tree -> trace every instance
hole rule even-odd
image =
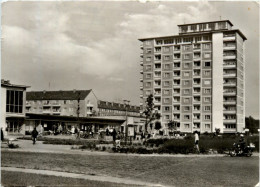
[[[256,120],[251,116],[247,117],[245,119],[245,127],[248,128],[251,133],[258,133],[259,125],[259,120]]]
[[[161,128],[161,122],[160,121],[156,121],[155,124],[155,128],[156,130],[160,130]]]
[[[160,119],[161,115],[159,113],[155,112],[154,111],[153,95],[151,93],[146,100],[146,105],[145,109],[143,113],[144,114],[146,119],[145,126],[145,131],[147,131],[147,127],[149,123],[150,124],[152,121],[156,119]]]

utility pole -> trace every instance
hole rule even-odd
[[[128,131],[128,121],[127,108],[129,105],[130,101],[128,100],[122,100],[124,101],[126,113],[125,114],[125,123],[126,121],[125,130],[125,145],[127,145],[127,141]]]

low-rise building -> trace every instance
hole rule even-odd
[[[29,86],[11,84],[9,80],[5,80],[1,79],[1,127],[2,127],[5,134],[8,133],[22,133],[25,117],[25,108],[26,94],[26,90]]]

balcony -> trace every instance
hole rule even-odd
[[[161,88],[161,84],[154,84],[154,88]]]
[[[236,55],[234,54],[232,55],[224,55],[223,59],[225,60],[229,60],[236,59]]]
[[[140,82],[143,82],[143,78],[140,78]]]
[[[223,132],[226,133],[235,133],[236,132],[236,128],[223,128]]]
[[[143,66],[143,60],[140,60],[140,65]]]
[[[229,100],[231,101],[228,100],[224,100],[223,103],[225,105],[236,105],[236,101]]]
[[[223,47],[224,51],[232,50],[236,50],[236,46],[235,45],[233,46],[225,46]]]
[[[61,112],[61,110],[55,110],[54,109],[53,114],[60,114]]]
[[[140,94],[140,98],[143,98],[143,94]]]
[[[236,82],[227,82],[222,84],[225,86],[226,87],[236,87]]]
[[[223,76],[224,78],[231,77],[235,78],[236,77],[236,73],[224,73]]]
[[[140,86],[140,89],[143,90],[143,86]]]
[[[234,109],[232,110],[223,110],[223,113],[226,114],[236,114],[236,110]]]
[[[141,68],[140,73],[143,74],[143,69],[142,70]]]
[[[236,39],[236,37],[234,36],[227,36],[229,37],[225,37],[224,36],[223,41],[235,41]]]
[[[143,49],[143,44],[142,45],[141,43],[140,48]]]
[[[225,119],[223,120],[224,124],[236,123],[236,119]]]
[[[155,91],[154,96],[161,96],[161,92],[156,92]]]
[[[236,92],[224,92],[222,93],[226,96],[236,96]]]
[[[236,68],[236,64],[223,64],[223,68],[226,69],[232,69]]]
[[[43,114],[50,114],[52,112],[49,110],[43,110]]]

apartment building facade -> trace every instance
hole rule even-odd
[[[26,112],[29,113],[44,114],[66,116],[82,117],[105,116],[125,116],[127,111],[127,116],[133,116],[140,117],[140,107],[132,105],[127,105],[119,103],[104,101],[99,100],[94,93],[93,90],[72,90],[70,91],[37,91],[27,92],[26,97]]]
[[[236,29],[232,29],[233,24],[228,20],[221,21],[197,23],[179,25],[179,35],[139,39],[142,43],[140,79],[141,83],[140,89],[141,105],[144,109],[146,98],[153,93],[155,109],[161,114],[161,122],[163,126],[167,128],[167,124],[171,119],[177,123],[177,129],[183,132],[193,132],[196,130],[202,132],[213,132],[218,128],[223,133],[228,133],[243,132],[245,125],[245,80],[244,69],[245,65],[244,44],[246,38],[240,30]]]

